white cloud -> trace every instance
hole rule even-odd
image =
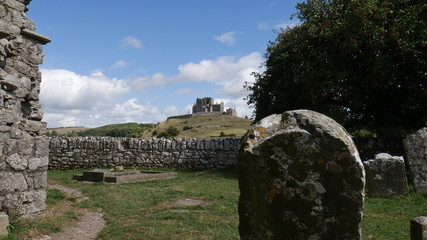
[[[132,81],[132,88],[145,92],[152,86],[163,86],[167,84],[182,82],[208,82],[219,86],[218,90],[222,95],[232,97],[234,98],[246,96],[246,93],[242,92],[244,83],[254,81],[254,79],[251,75],[252,72],[259,72],[261,64],[264,60],[260,52],[255,52],[239,58],[230,56],[225,56],[212,60],[203,60],[198,63],[189,63],[178,66],[179,74],[174,76],[168,77],[161,73],[157,73],[152,76],[148,76],[137,78]]]
[[[172,79],[168,79],[164,74],[160,73],[155,73],[155,74],[151,76],[139,77],[135,79],[132,80],[132,87],[139,90],[139,91],[146,92],[149,87],[156,86],[162,86],[169,82],[172,82]]]
[[[237,32],[233,31],[231,31],[218,36],[215,36],[214,39],[218,41],[227,45],[228,46],[232,46],[235,42],[237,39],[236,40],[235,36]]]
[[[126,48],[130,47],[135,48],[142,48],[143,46],[142,42],[137,38],[133,36],[128,36],[124,38],[120,41],[120,47],[122,48]]]
[[[241,117],[248,117],[248,118],[252,117],[252,113],[253,109],[250,108],[247,104],[247,100],[245,100],[242,98],[230,99],[232,98],[223,98],[219,99],[214,99],[219,102],[224,102],[225,107],[226,109],[230,108],[234,108],[236,111],[238,116]]]
[[[43,80],[41,84],[41,102],[45,107],[57,109],[91,109],[98,105],[101,105],[114,99],[128,92],[129,88],[123,80],[113,79],[108,78],[99,71],[95,71],[88,76],[83,76],[67,70],[61,69],[41,69]]]
[[[258,68],[264,60],[261,53],[254,52],[245,56],[239,57],[225,56],[209,60],[203,60],[197,63],[189,63],[178,66],[178,75],[169,76],[159,73],[149,76],[125,80],[107,77],[99,70],[87,75],[80,75],[71,71],[60,69],[42,69],[43,78],[40,96],[42,106],[45,112],[43,121],[48,122],[48,127],[82,126],[91,127],[123,122],[133,122],[152,123],[164,121],[168,116],[184,114],[191,110],[191,104],[181,108],[173,105],[173,100],[168,96],[161,97],[172,103],[160,109],[157,105],[159,100],[154,100],[156,104],[140,100],[135,97],[131,91],[149,91],[151,87],[168,85],[173,88],[173,83],[181,83],[204,84],[203,87],[208,86],[204,92],[214,95],[219,95],[221,99],[215,101],[224,101],[227,107],[236,108],[239,116],[251,116],[251,111],[243,98],[248,94],[243,89],[244,82],[253,82],[255,78],[249,73],[263,70]],[[174,90],[176,94],[195,94],[200,92],[188,87]]]
[[[129,66],[129,63],[123,60],[120,60],[116,62],[115,63],[113,66],[110,67],[113,69],[124,68]]]
[[[300,24],[300,23],[296,21],[293,21],[289,22],[283,22],[275,25],[274,28],[277,29],[282,29],[286,30],[288,28],[292,28]]]
[[[184,89],[180,89],[176,90],[174,94],[177,95],[186,95],[199,94],[202,92],[200,91],[189,88],[182,88]]]
[[[281,22],[279,23],[274,24],[270,21],[264,21],[258,23],[257,28],[259,30],[276,30],[285,29],[285,31],[288,27],[291,28],[292,28],[300,24],[298,21]]]
[[[264,22],[259,22],[257,28],[259,30],[272,30],[271,23],[268,21],[262,21]]]

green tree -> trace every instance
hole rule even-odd
[[[180,132],[177,128],[171,126],[166,130],[168,131],[166,131],[169,136],[172,137],[178,136]]]
[[[53,137],[58,137],[59,135],[57,131],[56,130],[52,130],[51,132],[50,130],[50,136]]]
[[[265,71],[260,74],[255,74],[256,82],[252,85],[244,85],[250,92],[247,98],[249,103],[255,107],[254,115],[257,121],[268,115],[295,109],[309,109],[321,112],[333,118],[351,130],[368,129],[381,135],[390,129],[413,130],[426,125],[427,116],[427,2],[423,0],[310,0],[297,4],[298,13],[296,15],[301,21],[300,25],[282,30],[274,41],[269,43],[266,54]]]

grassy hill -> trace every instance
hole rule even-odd
[[[154,130],[158,133],[164,132],[171,127],[176,128],[179,132],[177,137],[188,138],[204,138],[227,137],[241,137],[248,132],[247,131],[251,129],[251,120],[249,119],[234,117],[226,115],[219,115],[195,116],[190,118],[182,119],[170,119],[163,122],[158,125],[153,131],[149,132],[145,132],[143,136],[147,137],[151,137]]]
[[[78,136],[101,136],[122,137],[141,137],[144,132],[148,132],[156,126],[155,124],[150,124],[128,123],[123,123],[121,124],[115,124],[107,125],[100,127],[88,129],[82,132],[77,133]]]
[[[165,132],[170,128],[176,129],[178,134],[176,137],[187,138],[205,138],[228,137],[242,137],[251,127],[251,120],[248,119],[217,114],[219,115],[195,116],[184,119],[170,119],[158,124],[149,124],[129,123],[113,124],[95,128],[85,128],[81,127],[65,128],[56,128],[48,129],[48,135],[52,137],[52,132],[55,131],[55,135],[66,136],[100,136],[123,137],[152,137],[155,130],[158,134]]]
[[[47,131],[49,132],[53,132],[54,130],[57,134],[61,135],[75,133],[87,130],[90,128],[80,127],[64,127],[60,128],[48,128]]]

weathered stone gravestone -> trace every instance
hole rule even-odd
[[[281,115],[272,115],[261,120],[243,143],[238,161],[239,185],[241,193],[239,201],[239,214],[240,218],[239,231],[242,240],[276,239],[309,239],[313,240],[318,239],[332,240],[361,239],[361,230],[360,226],[364,199],[365,172],[357,150],[351,138],[343,127],[330,118],[316,112],[305,110],[288,111]]]
[[[42,112],[39,100],[41,77],[38,66],[43,60],[42,44],[49,42],[48,38],[34,32],[35,27],[31,19],[27,18],[25,12],[29,9],[25,6],[32,0],[2,0],[0,6],[0,211],[12,211],[22,214],[30,214],[44,209],[46,196],[45,189],[47,185],[47,173],[49,146],[49,142],[44,136],[46,124],[41,122]]]
[[[404,159],[400,156],[401,157],[392,156],[386,153],[380,153],[375,156],[375,158],[368,161],[363,162],[365,168],[366,174],[366,186],[369,197],[378,198],[383,198],[395,196],[400,195],[408,195],[409,193],[407,180]]]
[[[427,194],[427,127],[419,130],[414,134],[407,136],[403,141],[405,152],[407,158],[412,180],[413,180],[415,190],[419,193]]]
[[[415,218],[410,221],[410,240],[427,240],[427,217],[425,216],[421,216],[416,218]]]

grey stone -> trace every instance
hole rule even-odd
[[[404,147],[408,162],[409,167],[413,181],[415,190],[420,193],[427,194],[427,127],[418,130],[415,134],[409,135],[403,140]]]
[[[47,170],[48,164],[48,157],[46,156],[44,157],[35,157],[28,160],[28,169],[32,171],[39,169],[42,169]]]
[[[413,240],[427,240],[427,217],[425,216],[422,216],[415,218],[410,221],[410,239]]]
[[[24,217],[29,216],[42,210],[46,209],[45,199],[46,201],[46,191],[43,189],[36,190],[26,191],[22,191],[12,194],[7,194],[3,204],[6,209],[13,209],[16,213],[20,214]]]
[[[384,198],[401,195],[405,196],[409,194],[407,179],[406,174],[405,165],[403,157],[399,156],[392,156],[386,153],[380,153],[375,156],[375,159],[363,162],[365,167],[366,175],[366,186],[369,197],[376,198]]]
[[[6,161],[9,165],[13,169],[18,171],[25,170],[28,165],[28,160],[15,153],[11,155],[6,158]]]
[[[6,172],[2,171],[4,172],[0,172],[0,193],[11,193],[23,191],[27,189],[28,187],[27,183],[23,174],[24,173],[18,173]]]
[[[0,212],[0,237],[8,235],[9,218],[8,215],[3,212]]]
[[[239,228],[240,238],[244,240],[277,239],[360,239],[365,177],[364,169],[357,150],[351,138],[343,127],[327,116],[308,110],[287,111],[282,115],[272,115],[261,120],[244,141],[241,148],[238,162],[239,184],[240,189],[239,210],[240,221]]]
[[[7,21],[4,21],[6,20],[0,18],[0,38],[4,38],[9,36],[18,34],[20,32],[20,28],[18,26],[11,24]]]

